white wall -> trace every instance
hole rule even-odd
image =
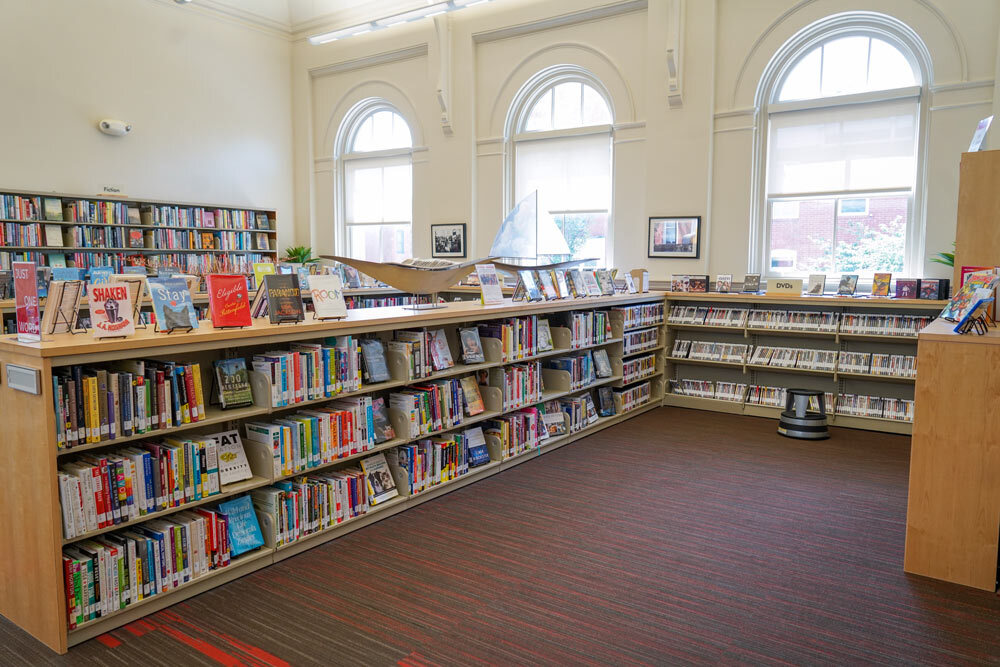
[[[681,24],[672,26],[672,0],[636,2],[502,0],[449,15],[446,39],[451,51],[451,118],[454,135],[444,134],[435,97],[442,51],[432,20],[313,48],[302,39],[293,44],[296,235],[325,251],[333,250],[333,174],[328,135],[349,105],[367,90],[395,91],[422,137],[414,174],[414,253],[429,256],[429,224],[470,220],[471,256],[484,256],[505,211],[503,120],[513,94],[540,67],[563,62],[584,66],[597,74],[611,92],[615,109],[614,264],[622,268],[647,265],[655,279],[675,273],[744,273],[749,256],[754,97],[761,74],[777,48],[800,29],[822,17],[852,9],[885,12],[912,26],[926,43],[933,63],[926,142],[926,255],[949,248],[954,233],[959,159],[978,120],[992,112],[1000,10],[995,0],[685,0]],[[650,215],[703,215],[703,256],[697,260],[648,259],[645,252],[647,220]],[[682,31],[683,106],[672,110],[666,102],[666,35],[678,28]],[[927,262],[922,275],[946,275],[946,270]],[[406,49],[410,57],[398,61],[384,55]]]
[[[105,185],[118,186],[127,196],[277,209],[282,249],[293,239],[290,52],[288,38],[253,29],[169,0],[4,0],[0,5],[0,90],[4,91],[0,112],[1,142],[0,188],[99,194]],[[132,122],[134,130],[124,138],[107,137],[96,130],[97,120],[111,117]]]

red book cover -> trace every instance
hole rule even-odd
[[[974,266],[962,266],[960,273],[960,287],[964,285],[967,275],[971,273],[982,271],[991,271],[994,267]]]
[[[246,277],[242,275],[211,274],[206,278],[209,297],[211,322],[214,327],[243,327],[252,325]]]
[[[166,396],[166,380],[164,371],[158,369],[155,373],[156,381],[156,405],[153,409],[158,415],[158,424],[159,428],[166,428],[168,421],[167,419],[169,412],[172,412],[172,406],[167,405]]]
[[[36,342],[40,340],[40,327],[39,304],[37,288],[36,267],[35,262],[12,262],[12,267],[16,317],[17,334],[19,342]]]
[[[200,420],[197,407],[197,403],[195,395],[192,369],[190,365],[184,367],[184,381],[189,409],[191,422],[195,422]]]

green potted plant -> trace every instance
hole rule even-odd
[[[311,247],[299,246],[293,246],[286,249],[285,254],[281,261],[292,263],[299,263],[304,265],[319,262],[319,258],[312,257],[312,251]]]
[[[937,253],[931,257],[931,261],[951,267],[955,266],[954,265],[955,251],[954,253],[955,244],[953,241],[953,252],[941,252]]]

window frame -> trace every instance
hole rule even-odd
[[[607,135],[609,143],[609,156],[611,163],[611,178],[607,230],[605,240],[605,256],[608,267],[613,264],[614,194],[614,177],[615,153],[614,146],[616,113],[612,98],[608,90],[599,79],[586,69],[573,65],[561,65],[541,70],[528,80],[517,93],[509,108],[505,124],[504,141],[504,174],[503,197],[505,212],[511,210],[515,204],[517,144],[521,142],[542,141],[592,135]],[[576,82],[592,88],[604,99],[611,116],[611,123],[581,126],[563,129],[536,131],[527,131],[523,129],[536,102],[559,84]]]
[[[351,257],[348,241],[348,228],[378,225],[409,225],[411,238],[413,234],[412,190],[413,170],[413,125],[399,109],[385,99],[371,98],[358,103],[346,114],[339,127],[336,140],[335,169],[336,174],[334,195],[335,231],[334,239],[336,253],[346,257]],[[348,165],[403,156],[410,167],[411,189],[411,209],[409,221],[352,222],[347,222],[348,196],[346,181],[347,177]],[[358,131],[368,118],[381,111],[389,111],[400,117],[407,125],[411,138],[411,146],[373,151],[352,152]]]
[[[764,278],[798,277],[798,274],[773,274],[770,267],[771,208],[772,200],[804,199],[813,196],[848,198],[901,192],[900,189],[787,194],[771,198],[767,189],[770,114],[786,111],[820,110],[845,105],[877,103],[910,98],[916,99],[916,140],[915,153],[916,171],[912,188],[909,194],[907,229],[901,277],[918,276],[923,272],[926,234],[926,141],[929,119],[928,94],[932,73],[929,54],[923,42],[915,32],[897,19],[872,12],[852,12],[828,17],[802,30],[786,42],[776,53],[762,75],[755,100],[755,126],[752,165],[753,176],[748,271],[761,273]],[[890,89],[783,102],[777,101],[781,88],[796,65],[817,47],[840,38],[861,36],[884,41],[899,50],[913,69],[918,85]]]

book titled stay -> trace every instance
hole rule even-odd
[[[240,275],[212,274],[206,278],[209,295],[210,316],[213,327],[244,327],[252,325],[246,276]]]

